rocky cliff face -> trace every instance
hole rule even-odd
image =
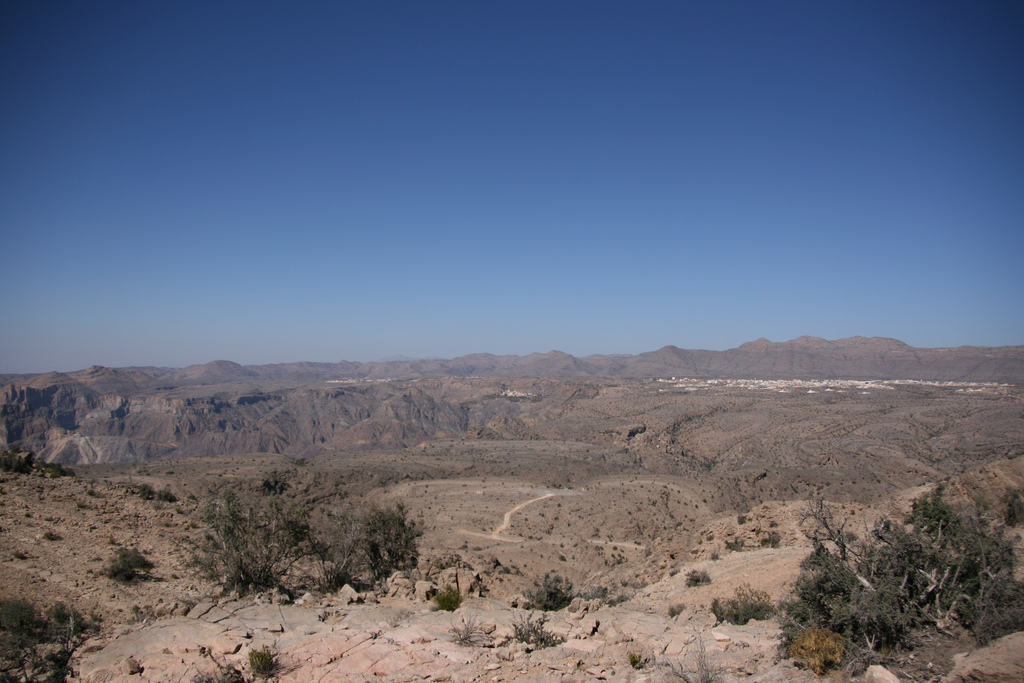
[[[222,393],[214,396],[172,397],[148,394],[127,397],[113,394],[100,395],[80,382],[68,381],[40,389],[13,385],[5,387],[0,415],[0,434],[5,442],[36,451],[43,459],[67,464],[135,461],[174,456],[181,457],[231,453],[260,452],[306,455],[332,449],[368,447],[406,447],[430,438],[463,435],[468,427],[468,410],[433,398],[422,391],[411,390],[395,394],[386,387],[346,388],[299,388],[277,393]]]

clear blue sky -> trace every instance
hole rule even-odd
[[[49,2],[4,0],[0,6],[0,241],[4,266],[0,304],[0,372],[75,370],[94,364],[180,366],[223,358],[243,363],[377,359],[393,355],[449,357],[475,352],[637,353],[662,347],[725,349],[762,336],[778,342],[806,334],[832,339],[855,335],[895,337],[915,346],[1024,345],[1024,2],[478,2]]]

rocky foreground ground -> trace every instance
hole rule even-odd
[[[278,594],[200,602],[180,616],[172,616],[143,625],[123,626],[108,637],[89,640],[79,649],[78,672],[85,683],[128,683],[138,680],[183,683],[198,680],[227,680],[229,670],[249,671],[249,652],[267,649],[274,654],[276,667],[270,677],[282,683],[353,681],[631,681],[636,683],[685,680],[715,671],[721,683],[768,683],[817,680],[814,675],[778,653],[780,630],[776,621],[752,622],[744,626],[717,624],[709,614],[692,612],[672,618],[634,604],[615,606],[577,599],[567,609],[549,614],[544,628],[563,643],[542,649],[512,641],[514,623],[542,617],[490,599],[469,597],[455,612],[439,611],[424,599],[434,585],[397,574],[388,582],[387,596],[361,595],[347,587],[330,596],[306,595],[293,602]],[[1024,681],[1024,632],[998,640],[988,648],[955,658],[954,671],[941,678],[942,683]],[[860,680],[889,683],[901,680],[882,667],[873,666]],[[470,586],[472,577],[463,575],[463,583]]]
[[[195,522],[196,502],[186,497],[172,503],[139,498],[136,485],[85,478],[3,475],[0,479],[0,530],[7,555],[0,564],[0,598],[27,598],[43,607],[65,600],[101,626],[76,649],[72,667],[81,682],[142,681],[230,683],[233,668],[251,680],[250,652],[270,652],[276,665],[270,677],[282,682],[377,681],[648,681],[696,680],[701,652],[721,683],[818,680],[779,649],[781,629],[776,620],[753,621],[744,626],[717,623],[708,606],[715,597],[728,597],[744,583],[778,601],[788,594],[810,546],[800,527],[803,502],[769,502],[739,519],[733,514],[702,520],[692,550],[657,540],[628,561],[602,569],[601,582],[631,587],[621,604],[579,599],[565,609],[545,614],[544,630],[561,642],[547,648],[530,645],[512,639],[516,625],[540,620],[543,614],[522,609],[527,577],[493,572],[493,552],[469,553],[470,562],[445,569],[431,558],[461,541],[465,534],[449,521],[451,539],[428,531],[423,540],[433,544],[417,571],[393,576],[376,592],[359,593],[347,587],[334,593],[223,595],[188,563],[187,543],[203,530]],[[971,681],[1024,681],[1024,634],[1017,632],[979,650],[969,638],[940,638],[906,656],[884,662],[891,670],[869,669],[859,680],[964,683]],[[984,467],[960,477],[953,486],[972,496],[1022,483],[1019,458]],[[124,585],[103,575],[107,561],[121,547],[139,547],[156,565],[146,580]],[[429,596],[446,585],[459,585],[465,600],[455,612],[439,611]],[[899,516],[925,487],[902,490],[885,509]],[[861,527],[879,512],[848,504],[842,508]],[[759,544],[761,527],[779,532],[780,548]],[[706,571],[711,582],[701,586],[686,585],[690,571]],[[503,530],[492,543],[515,549],[531,543],[512,541]],[[497,526],[502,507],[480,508]],[[726,551],[724,545],[742,540],[743,552]],[[843,671],[829,674],[834,681],[850,680]],[[521,579],[519,588],[497,579]]]

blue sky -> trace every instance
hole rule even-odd
[[[0,312],[0,373],[72,370],[95,364],[180,366],[223,358],[245,363],[454,356],[475,352],[638,353],[671,344],[686,348],[727,349],[762,336],[778,342],[806,334],[832,339],[854,335],[895,337],[915,346],[1024,345],[1024,5],[1019,2],[276,2],[4,2],[0,6],[0,242],[5,264]]]

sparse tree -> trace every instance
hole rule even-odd
[[[227,587],[243,592],[266,589],[278,585],[291,566],[308,552],[309,526],[306,513],[295,505],[287,505],[277,497],[243,498],[228,489],[206,503],[201,518],[210,527],[198,550],[197,558],[202,566],[221,578]]]
[[[336,590],[344,585],[353,583],[364,565],[363,544],[363,521],[355,510],[345,510],[332,514],[320,514],[311,525],[310,542],[314,568],[314,581],[319,589],[325,591]]]
[[[69,664],[73,652],[91,626],[77,611],[58,602],[43,616],[30,601],[20,599],[0,600],[0,680],[4,683],[31,683],[39,680],[48,683],[62,683],[72,673]]]
[[[894,649],[904,644],[915,630],[928,625],[944,629],[958,623],[972,630],[981,641],[1024,628],[1024,609],[1014,609],[1024,595],[1024,585],[1013,578],[1013,546],[1004,539],[1002,529],[973,509],[958,510],[945,499],[942,488],[915,500],[905,525],[886,519],[878,523],[867,540],[854,547],[844,529],[845,523],[838,523],[815,502],[811,512],[819,524],[808,534],[815,542],[815,549],[802,564],[803,571],[794,586],[795,599],[785,605],[784,635],[790,644],[806,628],[828,629],[843,636],[849,644],[872,651]]]
[[[363,518],[363,530],[362,545],[368,567],[375,581],[379,581],[388,577],[395,571],[415,566],[418,556],[417,539],[423,532],[414,521],[408,520],[404,506],[399,504],[391,508],[372,507]]]

